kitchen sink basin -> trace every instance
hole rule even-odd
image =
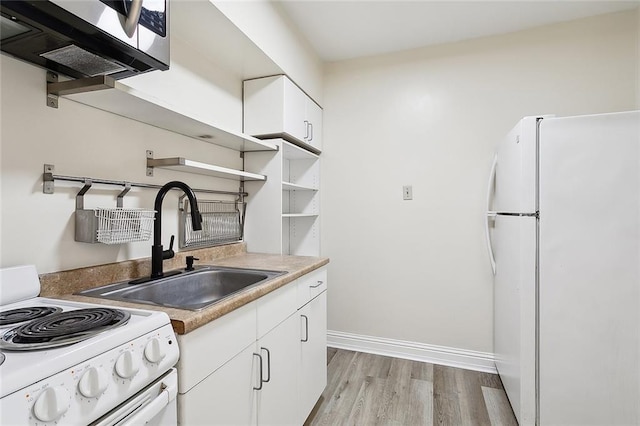
[[[149,304],[191,310],[200,310],[212,305],[238,292],[256,285],[261,284],[287,272],[206,266],[198,266],[192,271],[178,273],[178,274],[139,284],[131,284],[127,282],[117,283],[83,291],[77,294],[120,301],[125,301]]]

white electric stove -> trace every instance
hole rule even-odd
[[[35,266],[0,269],[0,425],[91,424],[175,424],[175,398],[177,391],[177,378],[173,367],[178,360],[179,352],[176,338],[167,315],[162,312],[132,309],[38,297],[40,285]]]

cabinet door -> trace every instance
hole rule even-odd
[[[299,425],[298,418],[298,394],[297,390],[298,376],[298,367],[300,347],[299,337],[299,317],[294,314],[289,317],[282,323],[259,340],[257,351],[262,355],[262,389],[256,391],[257,410],[258,422],[261,426],[268,425],[280,426],[289,425]]]
[[[258,375],[259,359],[254,354],[256,347],[252,344],[229,361],[188,392],[178,395],[178,410],[179,416],[178,423],[182,425],[233,425],[244,426],[257,424],[255,405],[255,392],[253,388],[259,385]]]
[[[327,372],[326,357],[327,339],[326,290],[298,311],[301,325],[299,392],[300,398],[299,424],[303,424],[327,385]]]
[[[307,97],[295,84],[283,76],[284,82],[284,112],[284,132],[292,136],[301,141],[307,142],[309,136],[309,130],[308,121],[306,117],[306,107]],[[275,104],[272,108],[279,108]]]
[[[248,134],[262,137],[266,135],[278,134],[283,132],[284,120],[284,111],[282,106],[284,103],[284,78],[277,76],[254,79],[244,81],[243,112],[243,131]]]
[[[323,111],[314,101],[309,98],[306,98],[306,118],[309,123],[309,130],[307,139],[305,141],[318,150],[322,150],[322,133]]]

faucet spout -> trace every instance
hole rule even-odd
[[[197,231],[202,229],[202,220],[195,195],[192,189],[186,183],[179,181],[171,181],[166,184],[159,190],[154,203],[155,214],[152,252],[151,261],[151,279],[159,278],[163,276],[163,260],[173,257],[174,254],[171,248],[167,251],[163,250],[161,234],[161,230],[162,204],[165,196],[168,191],[174,188],[181,189],[186,195],[189,201],[191,209],[192,229]]]

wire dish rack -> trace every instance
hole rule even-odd
[[[131,183],[125,183],[125,187],[117,197],[116,208],[104,208],[84,209],[84,196],[93,184],[91,179],[85,178],[83,187],[76,196],[75,227],[75,241],[89,243],[118,244],[150,240],[156,211],[139,208],[123,208],[123,198],[131,189]]]
[[[94,210],[97,221],[97,241],[104,244],[117,244],[140,241],[146,241],[150,239],[152,233],[155,211],[153,210],[126,208],[96,208]]]
[[[198,200],[198,208],[202,217],[202,231],[193,231],[190,213],[190,206],[187,199],[180,199],[179,248],[207,247],[241,241],[243,237],[243,232],[246,203],[240,201]]]

